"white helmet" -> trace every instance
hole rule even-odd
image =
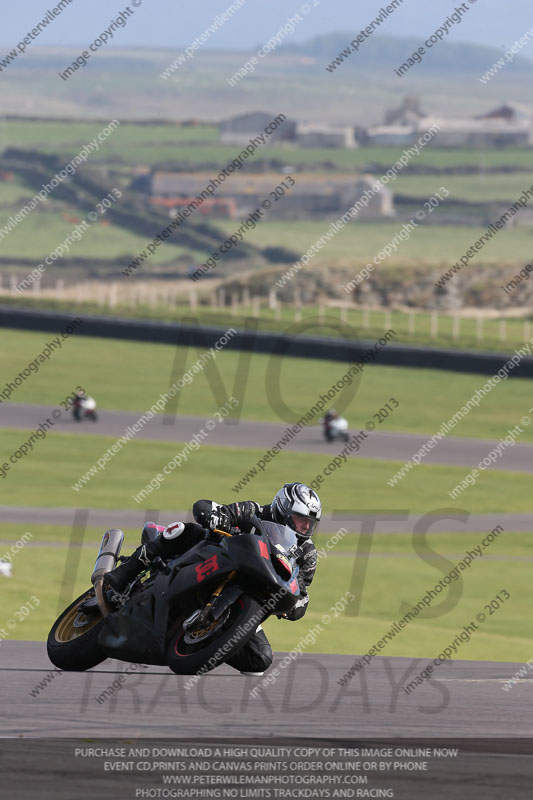
[[[286,525],[293,529],[299,537],[307,539],[311,537],[316,530],[321,517],[321,502],[315,491],[305,484],[299,483],[287,483],[276,494],[271,504],[272,516],[277,523]]]

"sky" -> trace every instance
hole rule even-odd
[[[187,0],[72,0],[30,46],[32,47],[58,45],[84,47],[108,27],[118,14],[129,6],[132,12],[125,27],[117,29],[110,46],[162,48],[173,49],[179,52],[205,31],[215,18],[234,4],[241,4],[230,19],[208,38],[207,48],[242,50],[254,50],[274,35],[289,17],[299,14],[301,18],[291,38],[296,44],[323,33],[340,32],[351,33],[367,26],[390,0],[201,0],[193,4]],[[404,0],[380,27],[380,34],[426,38],[438,28],[458,5],[469,7],[462,22],[451,30],[448,41],[471,42],[506,49],[531,29],[533,34],[532,0],[443,0]],[[9,52],[45,16],[48,9],[54,8],[58,0],[25,0],[17,4],[10,4],[9,13],[4,15],[0,35],[0,49]],[[533,39],[520,54],[533,59]]]

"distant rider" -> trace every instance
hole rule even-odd
[[[332,441],[335,437],[332,428],[332,422],[338,418],[338,414],[335,409],[329,409],[326,413],[322,421],[323,422],[324,430],[325,437],[327,441]]]

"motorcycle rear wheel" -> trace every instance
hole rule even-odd
[[[252,598],[246,595],[241,595],[229,609],[230,613],[217,634],[214,638],[203,639],[196,644],[188,643],[184,641],[186,631],[181,627],[169,642],[167,652],[167,663],[171,670],[178,674],[203,674],[215,668],[229,659],[251,638],[264,617],[260,604]]]
[[[85,600],[94,595],[92,587],[74,601],[58,618],[49,633],[47,643],[48,657],[55,666],[64,671],[82,671],[90,669],[105,660],[108,656],[98,644],[97,640],[103,624],[103,618],[99,610],[95,609],[88,613],[83,612],[80,607]]]

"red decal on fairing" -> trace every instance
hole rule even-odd
[[[269,553],[267,545],[264,541],[260,540],[258,540],[259,545],[260,553],[262,557],[268,560],[269,558]]]
[[[196,566],[196,571],[198,583],[202,581],[209,575],[217,571],[219,567],[217,560],[217,553],[204,562]]]
[[[298,583],[296,579],[294,579],[290,582],[289,586],[293,594],[297,593],[297,592],[299,588]]]

